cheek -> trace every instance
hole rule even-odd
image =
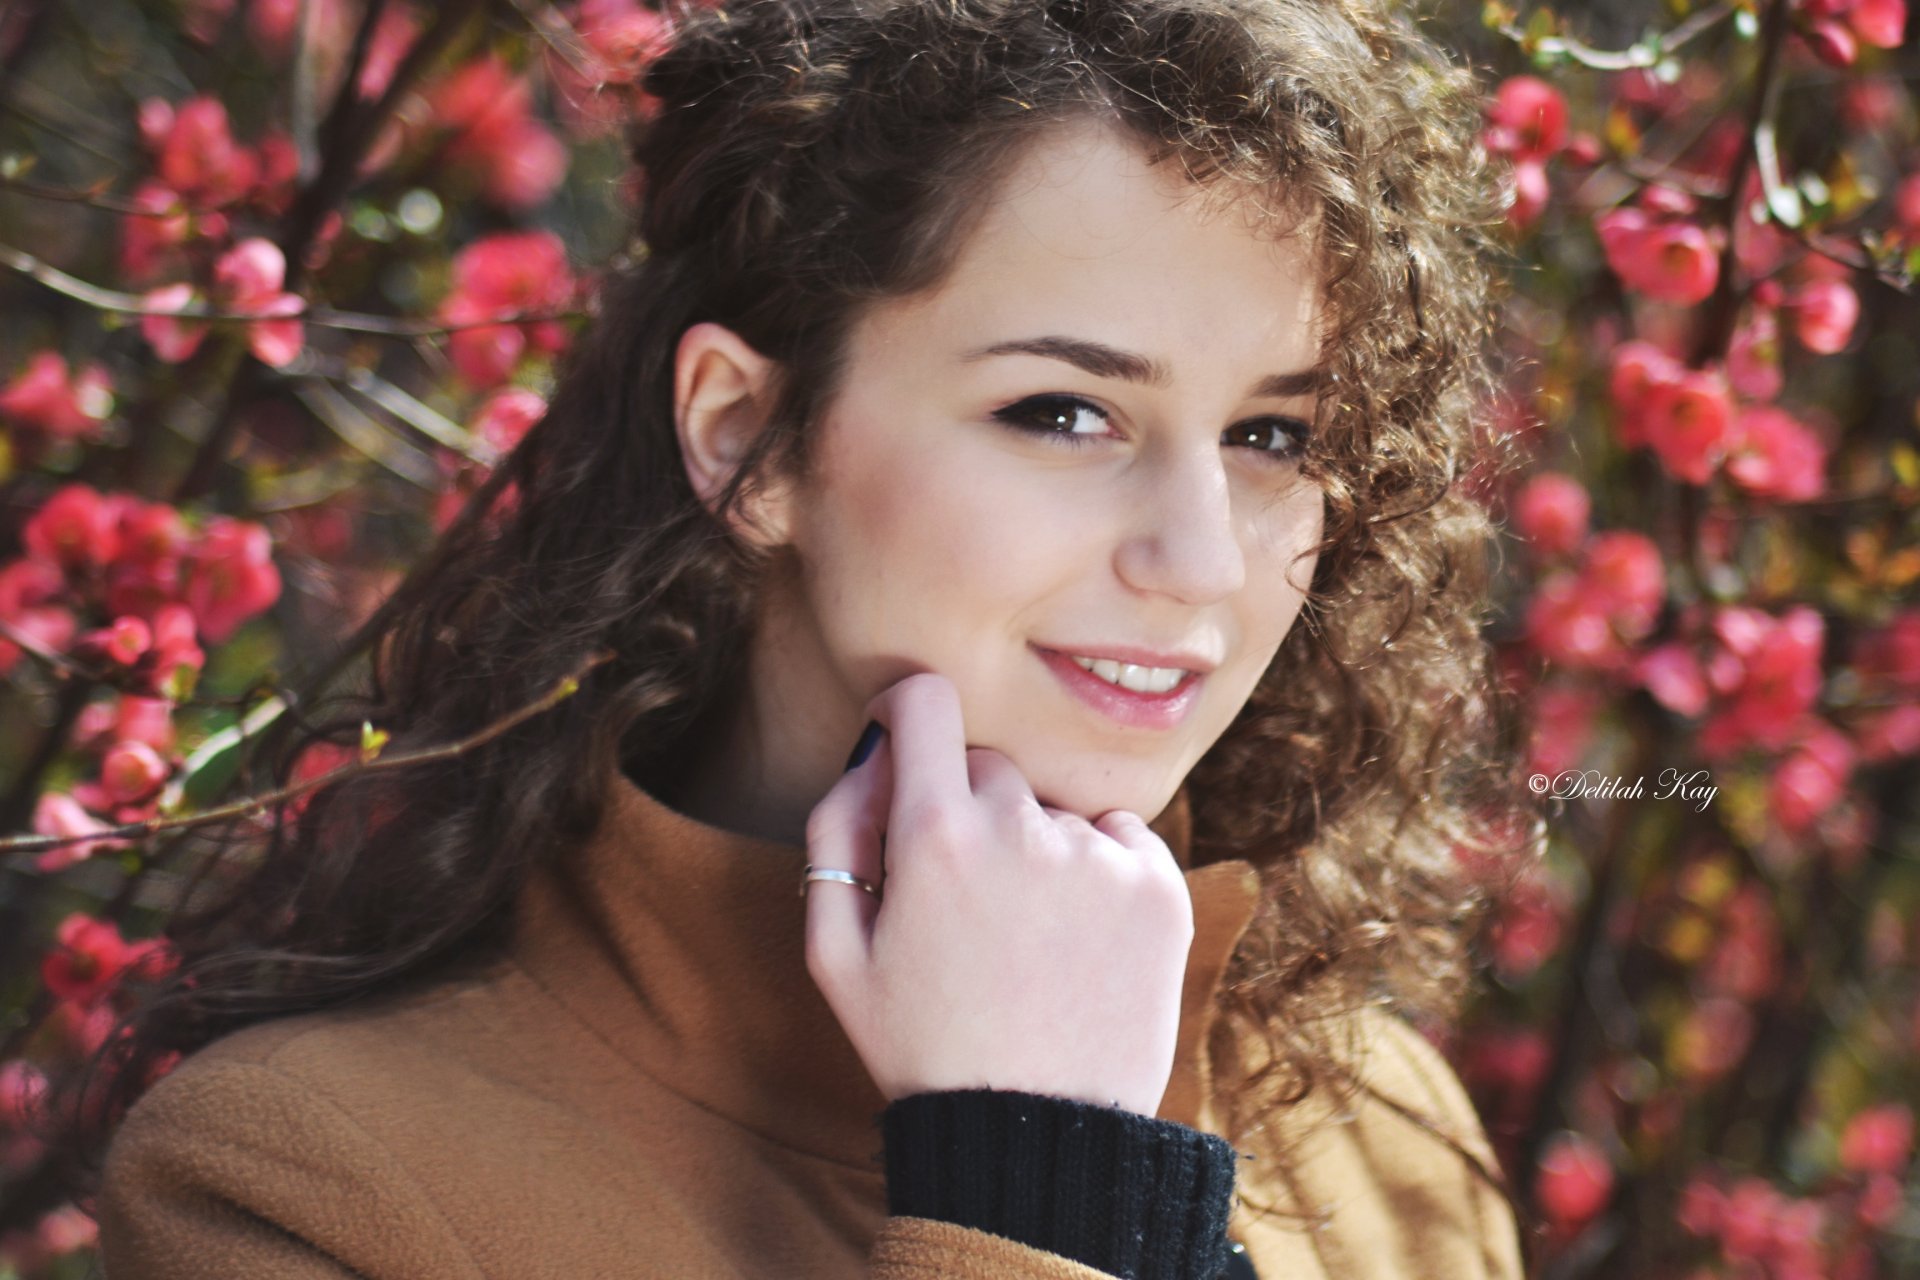
[[[1088,546],[1088,535],[1059,484],[1046,475],[1007,466],[1004,454],[960,431],[948,431],[940,447],[918,447],[900,434],[864,433],[868,448],[843,451],[807,516],[821,571],[849,589],[855,576],[881,607],[911,603],[917,617],[941,616],[942,625],[954,625],[956,612],[976,613],[960,620],[974,627],[1008,621],[1027,596],[1055,577],[1075,548]]]
[[[1255,540],[1249,581],[1260,585],[1248,595],[1251,607],[1250,630],[1264,648],[1276,647],[1285,637],[1299,613],[1319,558],[1312,550],[1323,531],[1324,495],[1315,488],[1295,491],[1266,514]]]

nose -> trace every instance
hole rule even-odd
[[[1246,562],[1237,527],[1233,487],[1217,447],[1202,457],[1191,453],[1161,458],[1143,483],[1114,559],[1117,574],[1133,589],[1146,593],[1165,595],[1195,605],[1215,602],[1239,590],[1246,582]]]

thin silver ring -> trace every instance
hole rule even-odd
[[[810,865],[806,866],[799,894],[804,898],[810,883],[817,880],[848,884],[864,889],[878,899],[881,895],[880,888],[872,882],[853,875],[846,871],[814,867]]]

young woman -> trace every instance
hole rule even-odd
[[[117,1124],[97,1201],[108,1277],[911,1277],[1518,1276],[1516,1223],[1460,1083],[1402,1014],[1448,1015],[1468,975],[1461,857],[1531,818],[1502,761],[1502,707],[1479,632],[1491,529],[1460,478],[1481,466],[1494,193],[1476,143],[1474,84],[1404,20],[1366,0],[745,0],[689,11],[646,84],[660,105],[637,139],[643,251],[616,273],[545,417],[379,619],[371,686],[331,726],[390,726],[394,749],[454,739],[509,717],[600,652],[577,694],[468,753],[336,784],[286,819],[263,855],[170,929],[184,964],[143,1006],[112,1077]]]

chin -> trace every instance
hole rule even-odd
[[[1105,785],[1057,788],[1034,787],[1036,796],[1043,805],[1075,814],[1091,822],[1107,812],[1118,809],[1131,811],[1150,823],[1168,806],[1176,789],[1145,785],[1133,787],[1109,783]]]

